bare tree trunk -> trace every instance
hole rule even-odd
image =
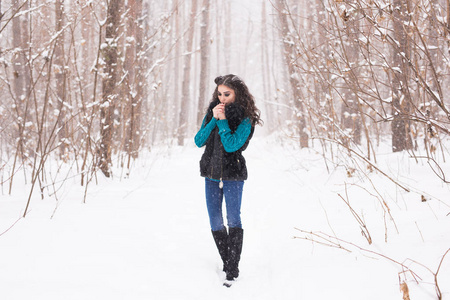
[[[188,36],[186,40],[186,49],[185,60],[183,68],[182,100],[181,105],[179,121],[178,144],[180,146],[184,145],[184,139],[186,135],[188,124],[189,108],[189,104],[191,99],[190,86],[190,80],[191,60],[193,44],[194,32],[194,28],[197,9],[197,0],[192,0],[190,18],[190,24]]]
[[[128,136],[127,133],[130,117],[129,105],[133,86],[132,87],[133,78],[131,77],[125,77],[126,71],[124,67],[126,49],[130,41],[127,37],[127,21],[126,17],[129,10],[124,11],[124,3],[127,2],[127,10],[129,1],[119,0],[123,3],[118,7],[119,11],[115,13],[119,16],[118,27],[116,31],[116,45],[118,58],[115,70],[116,74],[116,80],[114,108],[112,115],[112,133],[111,148],[112,154],[118,153],[125,148],[125,141]],[[132,44],[133,51],[135,48],[135,42],[133,39]],[[119,156],[118,159],[123,158],[123,156]],[[134,76],[134,69],[132,73]],[[131,78],[131,86],[130,83],[130,78]],[[134,56],[132,52],[131,56]]]
[[[124,129],[124,148],[129,158],[132,154],[133,143],[134,137],[134,119],[136,91],[135,70],[138,67],[136,53],[136,30],[137,28],[136,23],[138,19],[137,16],[137,0],[128,0],[128,4],[127,6],[128,10],[126,19],[125,42],[125,58],[123,67],[124,69],[124,82],[122,99],[124,107],[122,118],[122,125]]]
[[[141,82],[143,83],[142,90],[142,100],[139,106],[140,111],[139,115],[141,116],[148,115],[150,111],[150,89],[146,87],[145,81],[148,81],[148,76],[146,72],[150,69],[150,64],[153,58],[153,52],[148,50],[151,40],[150,28],[150,24],[151,20],[148,18],[142,18],[142,34],[143,38],[142,47],[142,53],[140,54],[140,58],[142,62],[142,68],[145,73],[142,74],[143,78]],[[148,130],[151,122],[150,118],[140,118],[141,127],[140,140],[140,144],[145,144]],[[143,9],[142,16],[150,16],[152,10],[149,2],[143,2]],[[153,141],[147,141],[149,146]]]
[[[24,86],[25,82],[24,78],[25,68],[25,60],[23,54],[24,48],[21,19],[24,16],[17,16],[12,19],[13,46],[16,52],[13,63],[14,75],[13,88],[14,86],[15,97],[19,100],[25,98],[25,90]],[[13,0],[13,8],[15,11],[20,9],[20,0]]]
[[[21,32],[22,48],[23,70],[24,92],[25,98],[26,96],[26,101],[29,101],[31,88],[31,76],[32,68],[30,64],[31,51],[30,46],[31,48],[31,40],[30,36],[31,32],[31,28],[29,28],[30,24],[30,2],[26,1],[23,5],[23,11],[26,11],[21,19],[21,25],[22,29]]]
[[[216,36],[215,40],[216,48],[216,74],[217,76],[219,72],[221,72],[220,67],[220,63],[221,51],[220,53],[221,47],[221,41],[220,37],[222,36],[222,31],[223,27],[221,23],[223,19],[218,17],[217,16],[219,16],[221,12],[221,8],[219,6],[219,0],[215,0],[215,4],[216,10],[215,9],[216,15],[216,26],[215,36]]]
[[[439,47],[439,41],[438,43],[439,35],[437,29],[439,26],[437,20],[438,20],[437,15],[439,11],[439,5],[438,0],[430,0],[429,3],[430,7],[430,11],[427,19],[427,33],[429,37],[428,40],[428,50],[431,56],[430,66],[434,66],[436,68],[442,60],[442,56],[440,51],[438,51]],[[433,92],[438,94],[439,84],[436,79],[432,76],[430,86]],[[432,111],[433,118],[436,111]],[[429,70],[433,68],[428,67]]]
[[[316,76],[312,76],[314,81],[314,99],[316,104],[324,103],[324,108],[325,112],[328,117],[321,121],[325,126],[325,134],[330,138],[335,138],[335,129],[333,125],[328,123],[332,120],[337,120],[332,94],[333,92],[333,88],[331,82],[331,73],[330,69],[332,65],[330,62],[330,53],[332,53],[330,45],[330,37],[331,33],[329,21],[325,13],[328,9],[325,0],[315,0],[315,19],[311,18],[311,30],[314,34],[314,43],[312,47],[317,50],[317,60],[315,64],[321,66],[327,66],[318,69],[318,74]],[[306,7],[307,10],[306,15],[308,14],[309,7]]]
[[[408,86],[408,69],[407,62],[410,58],[410,39],[407,26],[409,19],[408,13],[409,9],[408,0],[394,0],[393,11],[393,18],[394,36],[397,43],[393,49],[393,62],[394,70],[392,86],[393,92],[392,106],[393,111],[392,132],[392,148],[394,152],[406,150],[412,148],[412,141],[410,133],[410,123],[411,99]]]
[[[22,104],[25,99],[26,95],[25,87],[24,86],[25,82],[24,78],[25,74],[25,61],[23,53],[25,51],[22,36],[21,18],[24,16],[15,16],[12,21],[12,32],[13,36],[12,40],[16,55],[14,55],[12,63],[13,67],[13,76],[14,104],[14,108],[17,114],[18,132],[16,135],[18,142],[17,152],[23,153],[24,149],[23,132],[26,120],[23,120],[23,106]],[[13,8],[15,11],[20,9],[20,0],[13,0]]]
[[[56,0],[55,5],[55,30],[58,35],[55,42],[54,62],[53,66],[55,70],[56,91],[57,99],[57,107],[59,111],[58,122],[58,136],[60,153],[60,157],[64,158],[67,154],[67,143],[66,139],[68,136],[68,127],[66,123],[66,109],[65,105],[66,99],[66,71],[64,59],[65,55],[64,48],[64,33],[63,29],[64,23],[64,0]]]
[[[356,144],[361,144],[361,116],[359,113],[358,105],[359,101],[358,89],[358,83],[360,71],[359,63],[360,57],[360,50],[358,41],[359,39],[359,17],[354,11],[351,16],[344,16],[343,19],[346,36],[343,42],[345,51],[344,52],[346,64],[347,75],[346,78],[346,85],[343,89],[342,93],[343,103],[341,109],[341,118],[343,127],[351,132],[351,137]],[[351,6],[347,6],[347,9],[351,10]]]
[[[95,15],[89,14],[90,8],[85,6],[82,11],[83,16],[81,20],[81,37],[82,37],[80,53],[80,62],[81,76],[84,78],[90,78],[89,74],[93,72],[92,82],[92,86],[88,87],[87,81],[79,81],[79,86],[81,97],[82,112],[83,112],[82,122],[84,130],[83,143],[83,161],[81,167],[81,185],[85,187],[86,192],[90,181],[89,177],[97,167],[94,163],[90,166],[88,161],[91,154],[100,149],[92,150],[96,146],[93,142],[93,135],[97,132],[94,125],[99,112],[99,106],[95,103],[100,102],[97,98],[97,93],[100,67],[99,62],[101,58],[101,46],[104,26],[100,26],[96,35],[94,23]],[[96,155],[93,160],[100,159]],[[94,63],[93,67],[89,67],[92,63]],[[86,194],[83,201],[86,201]]]
[[[16,113],[17,128],[13,134],[13,136],[16,140],[14,160],[13,166],[11,172],[11,176],[9,192],[11,194],[16,164],[20,156],[23,161],[29,156],[35,155],[33,151],[28,151],[26,146],[28,139],[28,131],[25,125],[28,119],[28,108],[30,89],[30,66],[27,67],[26,51],[29,47],[28,43],[29,39],[28,24],[29,13],[20,16],[16,14],[21,10],[27,11],[29,6],[28,2],[22,3],[18,0],[14,0],[11,4],[16,15],[12,21],[12,27],[14,54],[12,58],[13,72],[13,81],[12,79],[14,109]]]
[[[222,24],[224,27],[222,31],[222,32],[224,39],[223,47],[224,49],[223,54],[225,61],[225,72],[230,73],[231,50],[231,28],[232,24],[231,22],[232,18],[224,18],[218,17],[223,20],[224,24]],[[225,15],[230,16],[232,15],[231,8],[231,1],[223,1],[223,9],[220,13],[220,15]]]
[[[175,46],[174,73],[174,105],[173,107],[174,111],[179,112],[181,104],[180,89],[180,72],[181,50],[181,37],[180,20],[183,15],[180,11],[179,4],[177,1],[174,1],[174,6],[175,28],[175,38],[177,41]],[[172,124],[179,124],[179,118],[178,120],[179,115],[173,114],[173,118]],[[173,138],[176,132],[176,128],[172,127]]]
[[[439,35],[438,31],[436,30],[439,26],[437,23],[437,14],[439,10],[439,0],[430,0],[429,3],[430,7],[426,25],[427,26],[428,44],[428,50],[430,53],[430,59],[429,66],[427,66],[425,77],[427,81],[431,81],[429,85],[433,93],[439,94],[438,79],[433,77],[433,68],[439,65],[439,62],[443,60],[440,56],[439,45],[438,41]],[[426,97],[426,88],[423,86],[423,99],[420,105],[427,119],[436,119],[438,111],[438,107]],[[425,148],[428,155],[433,152],[435,146],[430,142],[435,135],[435,130],[429,121],[424,127],[424,138]],[[430,72],[431,79],[427,79]]]
[[[82,46],[79,54],[83,59],[83,61],[89,61],[89,58],[93,57],[91,51],[92,53],[92,49],[95,49],[95,46],[91,45],[92,44],[92,32],[93,30],[92,21],[89,14],[88,15],[89,9],[90,8],[86,7],[82,10],[82,17],[80,21],[81,25],[81,35],[82,39],[81,44]],[[81,67],[85,67],[83,63]],[[81,70],[85,71],[85,69],[84,68]]]
[[[133,107],[133,112],[132,116],[133,124],[132,128],[133,132],[132,157],[136,159],[137,158],[141,147],[142,135],[141,123],[142,107],[145,91],[145,69],[147,65],[144,52],[144,35],[143,6],[143,0],[136,0],[136,20],[137,24],[136,33],[136,59],[137,63],[136,68],[136,78],[135,82],[136,94],[133,100],[132,109]]]
[[[203,0],[202,9],[201,39],[200,45],[201,49],[201,58],[200,77],[198,105],[197,118],[197,125],[201,125],[202,120],[205,112],[204,111],[206,103],[206,94],[209,71],[209,55],[210,51],[209,24],[209,20],[210,0]]]
[[[300,147],[308,147],[308,143],[309,137],[306,131],[306,119],[304,115],[301,91],[301,86],[293,63],[291,57],[293,53],[292,48],[292,37],[290,33],[287,17],[286,9],[283,0],[277,0],[278,15],[280,23],[280,30],[284,53],[283,53],[286,66],[287,65],[289,76],[289,80],[292,91],[295,110],[300,138]]]
[[[273,116],[273,113],[268,102],[271,96],[270,66],[268,47],[268,40],[269,40],[267,32],[268,29],[267,22],[266,1],[262,1],[262,11],[261,15],[262,19],[261,28],[261,67],[263,86],[263,96],[265,108],[265,112],[267,124],[271,124],[269,130],[273,128],[275,119]]]
[[[99,148],[100,152],[100,168],[106,177],[111,177],[111,164],[113,124],[113,117],[117,95],[116,85],[117,81],[117,73],[118,51],[117,47],[118,39],[118,29],[120,25],[120,17],[119,13],[121,4],[121,0],[111,0],[108,5],[106,27],[105,42],[103,50],[103,56],[105,64],[104,71],[106,77],[103,79],[102,88],[102,102],[100,114],[100,121],[101,143]]]

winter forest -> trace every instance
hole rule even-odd
[[[197,175],[197,163],[202,150],[194,149],[192,140],[201,124],[215,87],[214,77],[234,73],[246,82],[256,101],[265,126],[257,126],[257,147],[247,155],[266,159],[288,170],[279,176],[295,176],[306,183],[308,176],[319,191],[335,181],[339,188],[326,188],[339,204],[327,204],[325,199],[318,206],[324,226],[298,222],[288,223],[296,239],[285,242],[324,253],[320,259],[347,252],[360,252],[359,261],[368,255],[395,266],[391,291],[373,297],[340,293],[338,299],[445,299],[450,296],[450,0],[249,0],[249,1],[219,1],[219,0],[0,0],[0,240],[27,234],[18,227],[39,211],[39,203],[52,203],[47,219],[57,216],[71,186],[77,186],[77,204],[93,203],[99,188],[117,185],[157,169],[156,155],[165,161],[192,160],[192,168],[186,177]],[[429,250],[421,262],[407,255],[389,242],[399,236],[409,249],[415,247],[406,236],[415,233]],[[332,211],[338,205],[357,234],[348,236],[332,226]],[[275,289],[291,292],[267,299],[324,299],[315,292],[298,294],[280,284]],[[245,278],[234,288],[236,299],[266,299],[246,291]],[[166,297],[163,291],[155,294],[157,299],[222,299],[211,291],[209,296]],[[355,288],[362,294],[385,288],[375,285]],[[137,290],[143,294],[113,299],[144,299],[149,290]],[[305,170],[321,170],[314,183]],[[266,172],[263,185],[272,184],[271,172]],[[358,202],[360,198],[370,199],[370,204]],[[289,156],[293,160],[281,160],[280,156]],[[295,249],[286,256],[298,256]],[[3,299],[15,299],[12,292]],[[7,263],[0,261],[0,271]]]

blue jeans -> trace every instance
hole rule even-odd
[[[225,197],[228,227],[238,228],[242,228],[240,213],[244,181],[223,181],[223,189],[219,188],[219,182],[205,178],[205,185],[206,201],[210,222],[211,229],[214,231],[222,230],[224,227],[222,209],[223,196]]]

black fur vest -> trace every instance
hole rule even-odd
[[[246,180],[248,176],[246,163],[242,153],[247,147],[254,131],[254,126],[252,126],[251,132],[244,145],[238,150],[234,152],[227,152],[225,151],[218,133],[218,127],[216,126],[211,133],[206,143],[205,151],[200,161],[200,170],[201,176],[218,180]],[[225,114],[232,133],[234,133],[240,123],[244,120],[245,116],[244,108],[237,104],[231,103],[225,107]],[[212,109],[220,102],[216,100],[211,103],[208,109],[205,124],[209,123],[213,116]]]

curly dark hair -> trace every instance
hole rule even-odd
[[[224,85],[234,90],[235,94],[235,103],[242,106],[245,112],[245,117],[248,117],[251,121],[253,126],[257,124],[263,125],[263,121],[260,117],[261,111],[256,107],[254,98],[250,92],[248,88],[241,78],[233,74],[228,74],[228,75],[216,77],[214,81],[217,85],[213,94],[213,98],[211,102],[218,101],[218,85]]]

